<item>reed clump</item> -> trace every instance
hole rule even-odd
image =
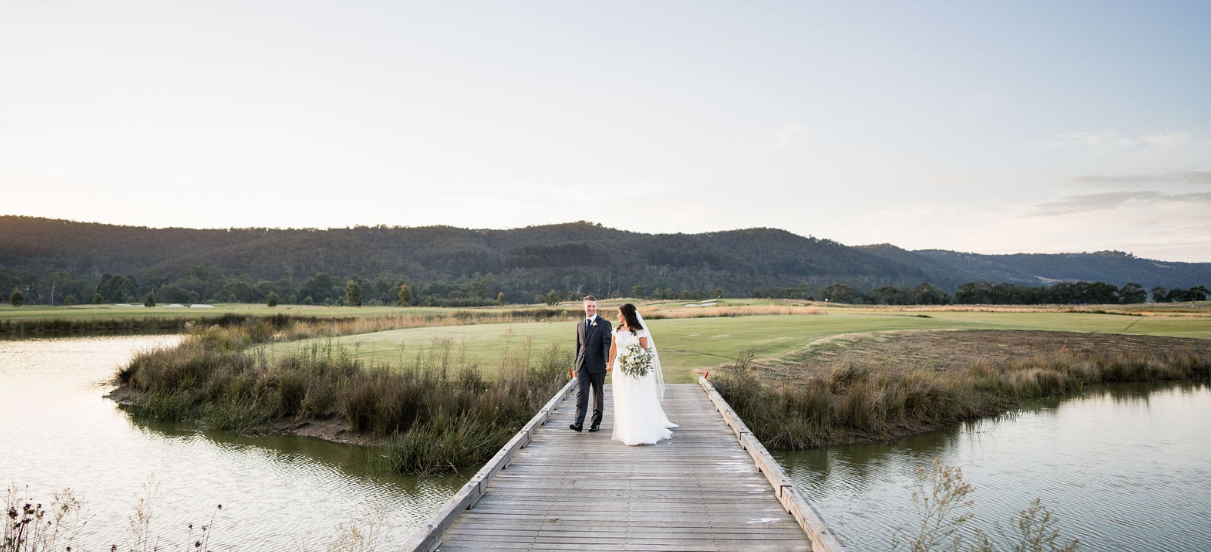
[[[178,332],[188,332],[197,327],[236,327],[273,329],[267,333],[252,336],[259,342],[296,340],[315,337],[338,336],[417,327],[499,323],[562,321],[575,320],[584,314],[578,309],[545,308],[541,309],[476,309],[417,314],[405,313],[340,317],[329,317],[282,313],[271,315],[259,315],[230,313],[217,316],[176,314],[160,316],[65,317],[0,320],[0,336],[99,334],[120,334]]]
[[[437,340],[398,367],[362,362],[343,347],[316,344],[295,354],[270,358],[251,346],[274,329],[257,320],[231,327],[212,326],[191,334],[174,347],[142,351],[117,373],[117,396],[125,398],[134,413],[158,421],[198,421],[211,428],[247,432],[277,431],[311,421],[337,420],[352,432],[385,444],[376,463],[386,468],[409,474],[425,474],[459,469],[487,461],[566,381],[566,369],[572,362],[570,352],[555,344],[535,355],[528,340],[516,347],[507,347],[499,367],[489,373],[473,363],[449,340]]]
[[[744,360],[712,379],[716,388],[768,448],[795,449],[886,440],[944,427],[975,418],[998,415],[1023,405],[1026,400],[1063,396],[1080,391],[1086,384],[1207,379],[1211,373],[1211,357],[1194,351],[1175,350],[1156,353],[1121,353],[1103,354],[1062,352],[1041,354],[1000,364],[976,360],[960,371],[916,370],[900,373],[880,369],[878,364],[850,363],[837,366],[827,376],[795,381],[775,381],[764,376],[762,368]]]
[[[90,333],[95,334],[130,334],[179,332],[185,329],[188,319],[180,318],[146,316],[144,317],[72,318],[64,317],[59,318],[0,320],[0,336],[22,337],[28,335],[66,335]]]

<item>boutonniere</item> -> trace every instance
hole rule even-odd
[[[597,324],[596,320],[593,320],[590,324],[591,327],[596,327],[597,325]]]

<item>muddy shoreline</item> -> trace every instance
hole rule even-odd
[[[302,420],[281,422],[252,428],[243,434],[251,436],[288,435],[314,438],[335,443],[366,447],[381,446],[385,440],[381,438],[349,431],[349,422],[340,417],[321,420]],[[117,387],[107,392],[103,397],[111,400],[125,409],[134,406],[140,394],[125,387]]]

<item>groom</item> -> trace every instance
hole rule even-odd
[[[589,432],[598,432],[603,414],[603,387],[606,374],[607,357],[610,349],[612,328],[610,322],[596,315],[597,301],[593,295],[585,296],[583,305],[586,316],[577,326],[577,336],[574,367],[571,371],[571,377],[578,379],[577,408],[575,423],[569,425],[570,429],[578,432],[582,431],[587,410],[590,387],[594,396],[594,408]]]

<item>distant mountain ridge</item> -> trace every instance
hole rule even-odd
[[[926,282],[950,291],[965,282],[986,280],[1034,285],[1055,281],[1102,281],[1119,286],[1132,282],[1145,286],[1186,287],[1211,284],[1211,263],[1181,263],[1142,259],[1123,252],[988,255],[939,250],[909,251],[889,244],[852,246],[766,227],[696,234],[648,234],[624,231],[581,222],[499,230],[477,230],[449,227],[364,227],[325,229],[159,229],[19,216],[0,216],[0,271],[46,275],[59,271],[95,280],[105,273],[142,277],[147,274],[166,280],[183,277],[191,267],[202,265],[226,275],[247,275],[250,280],[301,280],[322,272],[341,278],[391,273],[411,282],[488,280],[490,285],[520,299],[555,289],[596,293],[627,292],[635,285],[680,289],[722,290],[729,295],[747,295],[751,290],[803,286],[813,290],[838,281],[862,290],[883,286],[913,286]]]

